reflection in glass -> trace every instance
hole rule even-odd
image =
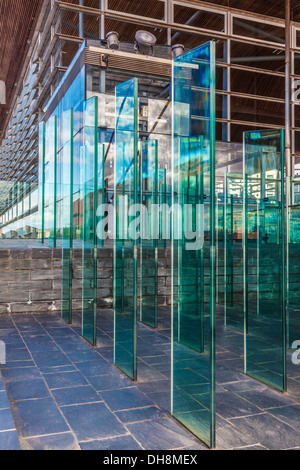
[[[138,150],[137,146],[138,118],[138,82],[136,78],[116,86],[116,95],[115,178],[114,199],[116,214],[116,233],[114,247],[114,313],[115,317],[114,332],[114,363],[127,375],[133,380],[136,380],[137,372],[136,366],[137,302],[137,268],[138,264],[137,255],[137,241],[134,236],[134,232],[129,226],[132,219],[127,209],[138,202]]]
[[[83,223],[83,251],[82,264],[83,268],[82,277],[82,335],[91,345],[96,345],[96,329],[97,307],[97,245],[96,222],[96,216],[98,197],[98,98],[94,97],[84,103],[84,125],[82,159],[81,167],[82,171]]]
[[[270,130],[259,132],[245,132],[244,137],[244,151],[245,205],[244,218],[245,288],[244,292],[245,298],[246,332],[245,373],[273,387],[282,391],[286,390],[286,319],[285,296],[285,229],[284,186],[284,130]]]
[[[177,210],[173,209],[172,276],[172,331],[172,414],[192,432],[210,447],[215,447],[215,379],[214,375],[215,355],[214,333],[215,323],[215,43],[211,42],[175,58],[173,62],[173,78],[174,82],[173,97],[173,161],[173,203],[177,205]]]
[[[62,300],[61,313],[63,320],[70,324],[72,323],[72,258],[73,236],[73,147],[73,108],[63,113],[63,147],[61,152],[62,158],[61,164],[60,187],[61,211],[62,241]]]
[[[243,257],[242,238],[243,216],[243,176],[239,174],[233,174],[227,173],[225,176],[225,265],[225,326],[244,332],[244,309],[243,304],[244,300],[243,293]]]
[[[158,144],[157,140],[140,141],[141,167],[141,203],[147,211],[143,221],[143,225],[147,232],[149,239],[142,238],[141,242],[140,259],[140,270],[141,274],[140,285],[140,316],[141,322],[153,328],[157,328],[158,298],[158,237],[152,238],[158,224],[158,219],[153,208],[153,204],[158,205]]]
[[[300,177],[294,177],[290,183],[289,223],[288,248],[289,257],[288,261],[289,279],[287,292],[288,296],[288,347],[296,350],[294,342],[300,340],[300,292],[299,288],[300,282],[300,270],[299,266],[300,250]]]

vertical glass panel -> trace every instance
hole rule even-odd
[[[39,125],[39,187],[38,194],[39,200],[38,205],[40,226],[39,227],[39,237],[42,243],[44,242],[44,219],[45,197],[45,122],[41,122]]]
[[[84,103],[84,121],[83,150],[82,154],[83,158],[82,166],[83,172],[83,256],[82,261],[83,265],[82,296],[82,336],[89,342],[94,345],[96,344],[96,328],[97,306],[97,246],[96,223],[97,198],[98,182],[98,98],[94,97]]]
[[[172,265],[172,332],[172,414],[192,432],[210,447],[215,447],[215,346],[214,342],[215,326],[215,144],[215,43],[211,42],[175,58],[173,62],[174,85],[173,92],[173,200],[173,204]]]
[[[137,146],[138,118],[138,79],[132,79],[116,87],[116,97],[115,176],[114,198],[115,202],[116,218],[114,253],[114,303],[115,321],[114,344],[114,362],[121,370],[133,380],[136,380],[137,371],[136,366],[137,291],[137,240],[129,226],[132,218],[129,213],[129,208],[138,202],[138,150]]]
[[[60,185],[61,211],[62,215],[61,219],[62,227],[62,314],[62,318],[68,323],[72,324],[72,258],[73,236],[73,108],[63,113],[63,130],[62,143],[63,147],[61,152],[62,156],[62,167]]]
[[[98,185],[97,194],[97,208],[102,204],[104,208],[105,200],[105,160],[106,148],[105,144],[98,144],[98,178],[97,187]],[[97,241],[98,245],[103,246],[105,237],[104,231],[105,227],[102,226],[102,233],[97,235],[98,241]],[[99,219],[97,217],[97,224]]]
[[[224,278],[225,270],[224,266],[225,254],[225,240],[224,236],[225,232],[225,211],[224,194],[221,193],[216,195],[216,303],[224,306],[225,277]]]
[[[260,132],[245,132],[244,137],[244,147],[245,209],[244,213],[245,221],[244,251],[245,257],[245,306],[246,334],[245,373],[255,378],[282,391],[286,390],[286,316],[285,293],[285,219],[284,196],[284,130],[269,130]]]
[[[290,189],[289,222],[288,247],[289,258],[288,263],[289,279],[287,292],[288,296],[288,347],[292,349],[297,349],[295,342],[300,340],[300,291],[299,287],[300,283],[300,177],[295,177],[291,180]]]
[[[244,300],[243,291],[243,256],[242,239],[243,217],[243,176],[238,174],[225,174],[225,231],[226,235],[225,240],[225,326],[244,332],[244,308],[243,304]]]
[[[165,249],[167,244],[165,241],[171,239],[168,235],[171,231],[171,219],[169,216],[169,211],[167,208],[172,205],[170,185],[168,189],[167,180],[167,168],[158,168],[158,203],[161,210],[160,211],[158,223],[161,236],[159,237],[158,244],[158,248]],[[166,207],[166,210],[162,210],[162,207]]]
[[[45,162],[45,171],[44,175],[45,181],[45,196],[44,200],[45,204],[44,215],[44,235],[45,239],[48,239],[49,246],[55,247],[56,241],[56,202],[57,180],[57,119],[55,115],[47,121],[46,126]]]
[[[155,231],[158,224],[153,205],[158,205],[158,140],[148,140],[140,143],[141,165],[141,203],[145,208],[146,212],[143,221],[143,225],[145,233],[141,240],[140,261],[140,318],[142,322],[153,328],[157,328],[158,298],[158,237],[153,237]]]

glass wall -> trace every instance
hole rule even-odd
[[[225,264],[225,326],[244,332],[244,308],[243,304],[244,300],[243,295],[243,257],[242,238],[243,216],[243,175],[239,174],[233,174],[227,173],[225,177]]]
[[[84,143],[82,155],[83,159],[81,165],[83,178],[82,183],[83,195],[82,193],[83,205],[83,246],[82,269],[82,334],[85,339],[93,345],[96,345],[97,296],[97,243],[96,216],[98,200],[98,99],[95,97],[88,100],[84,103],[84,116],[83,143]]]
[[[199,438],[212,448],[215,444],[215,276],[215,82],[215,43],[211,42],[177,57],[173,61],[173,186],[173,208],[172,287],[173,302],[172,321],[172,414]]]
[[[295,342],[300,340],[300,279],[300,177],[293,177],[290,183],[290,195],[289,216],[288,251],[288,269],[289,279],[287,292],[288,298],[288,332],[287,330],[288,342],[287,344],[290,349],[297,349]]]
[[[114,363],[127,375],[134,381],[137,377],[137,359],[136,355],[137,341],[137,290],[138,274],[137,239],[134,232],[134,228],[130,229],[130,223],[133,219],[133,215],[128,210],[138,203],[138,182],[139,178],[138,167],[138,81],[134,78],[116,87],[116,125],[115,148],[115,181],[114,202],[116,214],[115,223],[114,264]]]
[[[44,239],[49,239],[49,246],[56,247],[56,232],[57,222],[56,218],[57,212],[57,157],[57,116],[52,116],[46,124],[45,149],[45,158],[44,181],[45,186],[44,195]]]
[[[158,241],[159,237],[154,236],[157,227],[159,229],[159,215],[153,211],[153,204],[158,205],[159,198],[158,191],[159,187],[158,162],[158,140],[150,140],[140,142],[141,169],[141,203],[145,209],[145,215],[143,215],[143,226],[144,233],[141,241],[140,258],[140,321],[153,328],[157,328],[158,322]]]
[[[68,323],[72,324],[72,278],[73,274],[72,267],[73,228],[73,153],[74,149],[73,134],[73,109],[63,112],[63,147],[60,153],[61,160],[59,164],[61,168],[60,190],[62,233],[62,299],[61,314],[63,319]]]
[[[286,304],[285,281],[285,211],[284,164],[284,131],[278,130],[258,132],[245,132],[244,137],[244,175],[245,181],[244,216],[245,244],[244,249],[245,285],[244,289],[245,303],[246,338],[245,363],[245,373],[281,391],[286,391]]]

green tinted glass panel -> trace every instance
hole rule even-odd
[[[225,271],[225,325],[242,332],[244,331],[244,303],[243,286],[243,252],[242,241],[243,219],[243,175],[226,174],[225,177]]]
[[[97,245],[96,222],[97,201],[98,197],[97,193],[98,189],[98,98],[94,97],[84,103],[84,111],[83,160],[83,182],[82,186],[83,194],[83,254],[82,261],[83,265],[82,296],[82,336],[89,342],[94,345],[96,344],[96,327],[97,305]]]
[[[174,59],[173,120],[174,120],[173,151],[174,166],[173,171],[173,203],[178,205],[173,207],[172,290],[173,300],[172,323],[172,414],[207,445],[211,447],[215,446],[215,346],[214,341],[215,319],[215,137],[215,43],[211,42],[182,55]]]
[[[158,283],[157,279],[158,273],[158,237],[153,239],[152,235],[157,225],[157,219],[152,205],[158,205],[158,140],[149,140],[140,143],[141,165],[141,203],[147,211],[144,216],[143,225],[145,232],[141,240],[140,261],[140,318],[142,322],[153,328],[157,328],[158,294]]]
[[[73,108],[63,113],[63,135],[61,155],[60,195],[61,218],[62,234],[62,309],[61,316],[68,323],[72,324],[72,257],[73,235]]]
[[[245,235],[244,239],[245,247],[245,306],[246,310],[245,321],[246,340],[245,363],[245,373],[283,392],[286,388],[286,319],[285,296],[285,219],[284,196],[284,131],[278,130],[270,130],[259,132],[245,132],[244,137],[245,219]]]
[[[138,83],[136,79],[132,79],[116,87],[116,129],[115,144],[116,148],[115,161],[115,192],[114,196],[116,215],[116,233],[114,247],[114,303],[115,321],[114,344],[114,362],[122,371],[132,379],[136,381],[136,338],[137,316],[137,241],[129,227],[131,220],[129,208],[138,202],[138,152],[137,143],[138,121]]]
[[[38,189],[39,199],[38,206],[39,204],[39,237],[42,243],[44,242],[44,218],[45,196],[45,122],[41,122],[39,125],[39,185]]]
[[[291,349],[296,349],[299,347],[297,341],[300,341],[300,291],[299,287],[300,283],[300,206],[300,177],[294,177],[290,183],[289,223],[288,246],[288,255],[289,253],[288,265],[289,279],[287,288],[288,302],[288,347]]]
[[[225,279],[224,275],[225,271],[224,264],[225,256],[225,252],[224,248],[225,242],[224,236],[225,230],[225,212],[224,195],[217,195],[216,200],[216,303],[223,305],[225,301],[224,297],[225,287]]]
[[[167,180],[167,170],[164,168],[158,168],[158,202],[160,209],[158,224],[160,232],[158,243],[158,248],[162,249],[166,248],[167,240],[170,240],[171,226],[171,217],[169,216],[169,212],[168,207],[170,207],[172,202],[171,191],[170,186],[168,189]],[[162,210],[165,206],[166,210]]]
[[[106,194],[105,193],[105,144],[99,144],[98,147],[98,184],[97,182],[98,187],[97,191],[98,195],[98,207],[102,204],[104,208]],[[104,243],[104,226],[103,229],[99,235],[98,233],[98,245],[102,246]],[[97,217],[97,224],[99,223],[99,219]],[[103,213],[102,210],[101,213]]]
[[[44,201],[45,205],[44,210],[44,235],[45,239],[48,239],[49,246],[54,247],[56,242],[56,204],[57,182],[57,120],[56,116],[52,116],[46,124],[45,157],[45,172],[44,170],[45,186]]]

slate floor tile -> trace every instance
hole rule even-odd
[[[76,364],[76,366],[81,372],[85,377],[99,376],[102,375],[110,374],[119,373],[117,369],[103,359],[99,358],[98,360],[82,362]]]
[[[75,386],[84,385],[88,385],[88,383],[81,373],[77,371],[72,371],[68,372],[58,372],[46,374],[45,373],[44,377],[50,389],[57,389],[70,387]]]
[[[9,403],[6,392],[5,390],[1,390],[0,388],[0,410],[3,409],[9,408]]]
[[[82,386],[78,386],[69,388],[65,388],[52,390],[52,393],[56,401],[59,406],[63,406],[77,404],[95,402],[100,402],[101,398],[90,385],[86,385]]]
[[[16,401],[30,399],[45,398],[50,396],[49,391],[43,379],[41,378],[37,378],[35,379],[12,381],[7,382],[7,393],[10,401]]]
[[[286,406],[278,408],[276,408],[268,410],[268,413],[284,422],[295,429],[300,432],[300,405],[295,405],[291,406]],[[299,443],[300,445],[300,441],[299,439]]]
[[[164,392],[147,393],[147,396],[152,399],[154,403],[160,407],[165,412],[170,414],[171,412],[171,394],[167,393],[163,391]]]
[[[123,375],[121,374],[111,374],[113,375],[108,375],[89,377],[89,381],[94,388],[98,391],[103,391],[121,389],[128,387],[132,387],[132,381]]]
[[[107,408],[103,402],[97,403],[69,406],[63,407],[61,409],[67,420],[71,428],[75,434],[79,442],[87,440],[108,438],[127,434],[127,430],[117,419],[111,411]]]
[[[41,377],[39,371],[36,367],[21,368],[15,367],[17,368],[2,369],[2,373],[5,380],[6,381],[10,381],[26,379],[30,380],[32,379],[39,378]]]
[[[48,354],[44,351],[36,352],[32,352],[33,358],[36,363],[38,367],[56,367],[62,365],[68,365],[71,363],[67,356],[59,350],[57,351],[51,351],[51,354]]]
[[[280,393],[269,389],[264,389],[262,390],[256,390],[244,392],[239,392],[238,395],[263,410],[272,408],[276,408],[280,406],[291,405],[295,403],[291,400],[285,395]]]
[[[43,399],[19,401],[12,404],[12,410],[17,429],[20,437],[31,437],[35,436],[53,434],[65,432],[70,430],[52,397]]]
[[[258,440],[251,436],[252,435],[247,435],[243,433],[231,423],[217,416],[216,425],[216,443],[218,448],[225,449],[231,449],[236,447],[240,447],[244,446],[257,444]]]
[[[134,387],[129,388],[124,388],[124,389],[101,392],[100,395],[107,404],[112,411],[117,411],[148,406],[153,405],[153,402],[145,395],[140,391]]]
[[[239,418],[232,420],[233,424],[244,433],[250,435],[258,442],[270,450],[281,450],[299,446],[300,438],[300,433],[294,431],[296,430],[267,413],[262,413],[262,414]]]
[[[124,423],[132,423],[140,421],[150,420],[154,419],[163,418],[167,416],[162,410],[155,406],[147,406],[149,407],[139,408],[133,409],[116,412],[116,416]]]
[[[138,388],[144,392],[145,393],[165,392],[167,396],[169,393],[170,395],[171,385],[171,381],[169,380],[158,380],[160,381],[151,382],[147,382],[137,383]]]
[[[146,421],[127,425],[127,427],[131,433],[146,450],[173,450],[194,445],[197,441],[178,425],[169,418],[156,420]]]
[[[216,412],[224,418],[226,419],[233,418],[239,416],[245,416],[262,412],[260,409],[243,399],[235,395],[230,392],[226,392],[221,392],[216,394]]]
[[[80,447],[75,438],[73,434],[69,432],[70,433],[64,433],[47,436],[40,436],[32,438],[23,439],[22,438],[20,442],[22,450],[75,450],[80,450]]]
[[[100,357],[98,353],[92,350],[74,350],[66,353],[68,357],[72,362],[72,363],[76,363],[90,361],[99,359]]]
[[[0,410],[0,431],[4,431],[11,430],[15,429],[15,425],[11,412],[10,408],[8,408]]]
[[[20,443],[18,437],[18,435],[16,430],[11,430],[13,431],[0,432],[0,451],[14,451],[21,450]]]
[[[97,440],[80,443],[80,447],[84,450],[103,450],[101,451],[108,450],[142,450],[142,448],[132,436],[125,435],[127,436],[118,437],[109,439],[101,440]]]
[[[224,389],[234,392],[240,392],[252,390],[265,390],[266,386],[257,382],[251,380],[247,380],[245,381],[234,382],[223,384],[222,385]]]
[[[159,380],[163,380],[166,378],[158,369],[160,368],[155,366],[151,367],[147,364],[143,363],[138,364],[137,373],[137,377],[139,382],[151,382]],[[163,364],[163,366],[170,369],[170,365]]]
[[[239,381],[246,381],[250,379],[247,376],[240,373],[235,372],[228,369],[224,370],[219,370],[217,367],[216,374],[216,382],[217,384],[221,384]]]
[[[32,359],[27,349],[25,348],[23,349],[15,349],[11,351],[7,351],[6,356],[6,360],[9,361],[17,361],[30,360]]]
[[[259,444],[255,444],[257,445],[246,446],[237,448],[231,450],[246,451],[252,451],[250,450],[256,451],[256,450],[260,451],[264,450],[264,451],[268,450],[267,448]]]
[[[44,376],[48,374],[68,372],[72,372],[77,371],[76,367],[72,364],[68,364],[68,365],[49,367],[39,367],[39,370]]]
[[[31,367],[35,367],[35,363],[31,360],[27,361],[6,361],[4,368],[8,369],[11,368],[18,368]]]

